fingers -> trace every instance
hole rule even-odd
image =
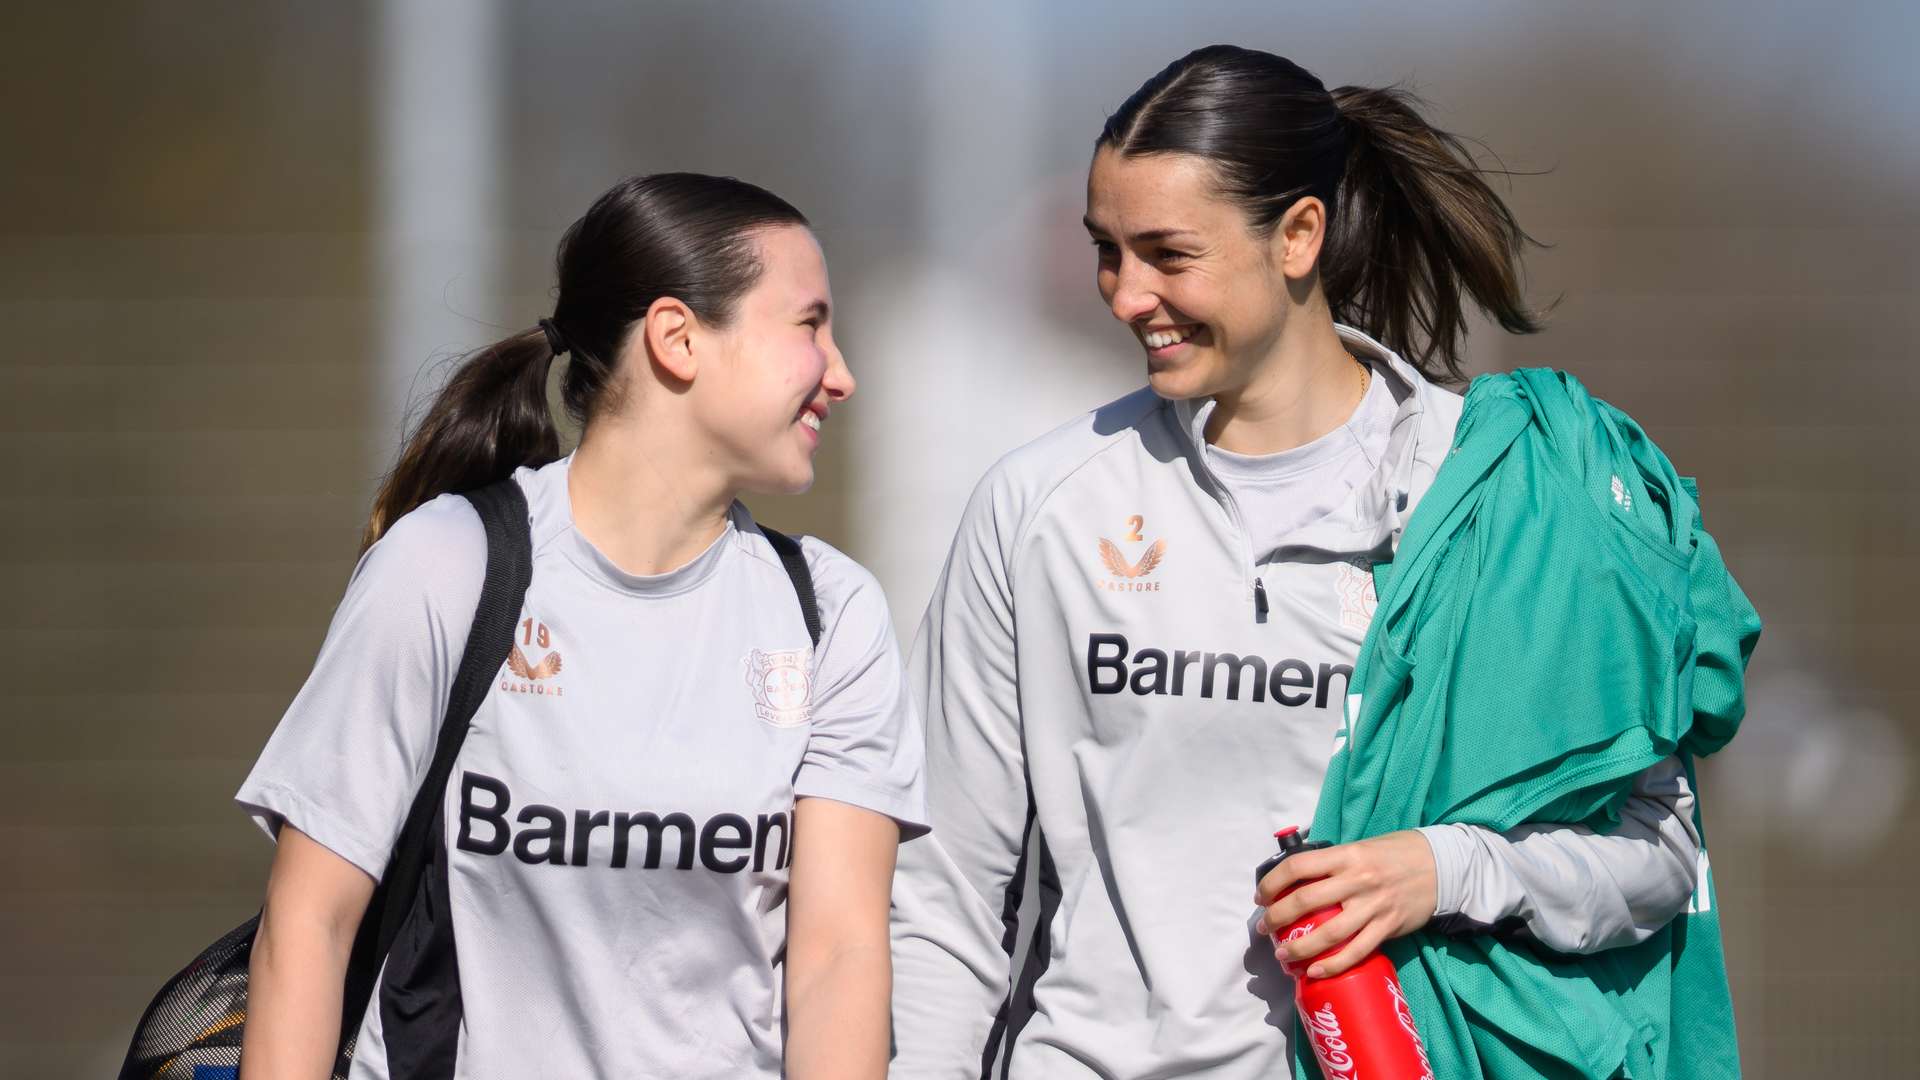
[[[1431,879],[1431,849],[1418,851],[1428,860],[1422,867],[1403,848],[1410,832],[1343,845],[1290,857],[1258,884],[1258,900],[1265,906],[1255,924],[1262,933],[1271,934],[1316,911],[1339,904],[1342,910],[1308,934],[1276,946],[1276,956],[1285,963],[1310,962],[1306,977],[1325,978],[1346,972],[1370,956],[1387,939],[1424,923],[1401,912],[1432,903],[1408,894],[1409,866],[1425,870]],[[1293,891],[1282,899],[1272,899],[1291,887]],[[1419,873],[1410,875],[1418,885]]]
[[[1336,876],[1309,882],[1278,901],[1266,907],[1257,921],[1257,928],[1263,933],[1269,934],[1286,927],[1308,914],[1347,900],[1358,891],[1358,883],[1347,877]]]
[[[1339,847],[1308,852],[1290,857],[1285,860],[1257,884],[1256,903],[1267,906],[1284,890],[1300,882],[1328,876],[1344,863],[1345,854]]]
[[[1328,978],[1345,972],[1369,957],[1389,937],[1388,930],[1383,921],[1378,919],[1367,922],[1348,943],[1332,956],[1314,963],[1308,968],[1307,978]]]
[[[1302,937],[1276,946],[1276,957],[1284,963],[1291,963],[1312,960],[1335,949],[1369,924],[1372,912],[1362,906],[1341,912]]]

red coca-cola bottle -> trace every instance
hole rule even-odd
[[[1312,962],[1338,951],[1341,942],[1320,957],[1281,964],[1294,981],[1298,1011],[1326,1080],[1434,1080],[1431,1068],[1392,962],[1377,952],[1344,973],[1326,978],[1308,978],[1304,973]],[[1299,828],[1290,825],[1274,833],[1281,851],[1258,866],[1256,884],[1287,858],[1302,852],[1332,846],[1324,842],[1308,843]],[[1310,913],[1272,935],[1276,945],[1302,937],[1342,911],[1336,904]]]

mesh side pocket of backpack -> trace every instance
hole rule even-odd
[[[259,920],[258,914],[218,939],[163,986],[141,1018],[120,1075],[120,1080],[232,1080],[236,1077],[247,1005],[249,963]]]

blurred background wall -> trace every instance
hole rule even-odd
[[[1702,777],[1747,1075],[1905,1075],[1919,1055],[1920,952],[1904,919],[1920,880],[1913,810],[1920,695],[1902,673],[1920,642],[1912,436],[1920,314],[1920,81],[1909,59],[1920,21],[1912,4],[1092,3],[507,3],[500,0],[307,4],[218,1],[7,6],[0,20],[10,59],[0,70],[0,507],[0,646],[13,663],[0,709],[0,1075],[108,1075],[140,1009],[165,976],[258,905],[270,846],[227,802],[309,665],[352,564],[363,513],[408,415],[457,355],[547,313],[558,232],[618,176],[667,168],[733,173],[773,187],[815,218],[833,270],[841,337],[862,384],[854,407],[836,414],[814,494],[757,506],[773,524],[821,533],[875,569],[888,589],[903,638],[911,634],[970,486],[999,453],[1141,381],[1138,350],[1098,304],[1079,216],[1088,151],[1105,115],[1149,74],[1196,45],[1226,40],[1289,54],[1333,84],[1411,81],[1442,126],[1484,141],[1514,170],[1509,202],[1546,248],[1530,257],[1532,293],[1560,303],[1541,337],[1474,336],[1477,369],[1564,366],[1637,416],[1702,488],[1710,524],[1766,621],[1745,733]]]

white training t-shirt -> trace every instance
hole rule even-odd
[[[513,651],[472,722],[443,801],[451,910],[464,1010],[456,1077],[777,1077],[781,1072],[785,899],[796,796],[822,796],[891,816],[912,830],[924,823],[921,726],[906,689],[886,603],[876,579],[838,550],[804,538],[824,632],[815,656],[792,586],[773,548],[737,503],[725,533],[687,566],[646,578],[622,572],[573,528],[565,460],[515,474],[530,502],[534,567]],[[447,495],[405,515],[357,566],[310,677],[274,733],[236,799],[271,834],[283,820],[378,878],[428,766],[481,589],[487,545],[478,515],[462,497]],[[377,992],[355,1047],[354,1078],[387,1076]]]
[[[1389,445],[1398,405],[1385,377],[1371,375],[1359,404],[1346,422],[1321,437],[1293,449],[1265,455],[1244,455],[1208,444],[1203,448],[1208,467],[1232,493],[1256,557],[1283,548],[1293,533],[1334,513],[1354,498],[1353,492],[1379,471]]]

